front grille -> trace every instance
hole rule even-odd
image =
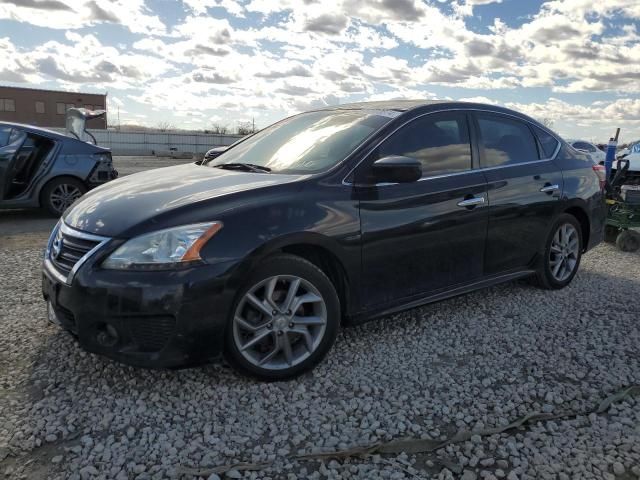
[[[62,223],[50,241],[49,250],[49,259],[54,268],[64,277],[68,277],[70,273],[79,261],[88,253],[102,242],[104,238],[73,230]]]
[[[171,316],[150,316],[146,317],[142,316],[140,317],[129,317],[127,320],[132,337],[140,350],[144,352],[156,352],[161,350],[166,345],[173,333],[175,326],[175,318]]]

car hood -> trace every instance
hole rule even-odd
[[[189,164],[146,171],[124,177],[110,182],[89,192],[67,211],[63,217],[64,222],[73,228],[98,235],[126,238],[134,227],[162,218],[162,225],[158,224],[158,228],[166,228],[173,221],[162,215],[187,207],[192,214],[196,206],[208,207],[222,197],[249,190],[253,190],[296,181],[304,176],[245,172],[225,170]],[[200,218],[196,221],[216,220],[214,218]],[[187,222],[176,221],[173,225],[183,224]],[[186,219],[189,215],[180,217]]]

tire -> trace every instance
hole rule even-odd
[[[41,194],[41,204],[52,216],[60,217],[70,205],[87,192],[87,188],[85,184],[77,178],[66,176],[61,176],[50,180],[43,188]]]
[[[618,236],[620,232],[620,229],[611,225],[607,225],[605,226],[605,230],[604,241],[607,243],[615,243]]]
[[[310,370],[323,359],[335,341],[340,326],[341,314],[340,301],[333,284],[319,268],[305,259],[290,254],[278,254],[264,260],[252,273],[236,297],[231,310],[225,331],[224,358],[238,372],[266,381],[274,381],[290,379]]]
[[[632,230],[624,230],[619,233],[616,239],[616,244],[617,248],[624,252],[634,252],[640,250],[640,233]]]
[[[545,289],[561,289],[567,286],[573,279],[579,268],[583,247],[581,227],[576,218],[568,214],[561,214],[555,220],[545,241],[542,255],[535,278],[536,285]],[[558,248],[557,240],[563,241],[563,231],[571,232],[568,243],[572,246],[571,253],[567,254],[569,248],[560,247],[561,252],[557,252]],[[577,239],[577,245],[573,244]]]

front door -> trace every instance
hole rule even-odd
[[[472,281],[482,276],[488,213],[486,183],[483,174],[473,168],[468,116],[460,112],[442,112],[421,116],[402,127],[378,146],[356,171],[356,192],[359,197],[362,238],[363,273],[362,278],[362,298],[365,308],[386,305]],[[419,181],[408,183],[374,183],[371,174],[371,165],[375,160],[392,155],[398,155],[420,159],[423,169],[423,176]]]
[[[14,176],[14,167],[16,155],[26,136],[24,133],[17,129],[4,125],[0,125],[0,200],[8,198],[10,193],[10,189]]]
[[[493,113],[475,113],[479,135],[481,165],[484,169],[488,184],[489,220],[485,259],[485,275],[491,275],[531,267],[543,245],[551,223],[558,210],[563,187],[562,173],[551,158],[555,152],[558,142],[547,133],[517,118]],[[537,134],[547,136],[537,141]]]

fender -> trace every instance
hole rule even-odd
[[[283,235],[275,238],[261,245],[252,251],[233,268],[233,272],[228,281],[228,287],[236,289],[241,287],[241,283],[249,272],[265,258],[274,253],[281,251],[285,248],[295,245],[308,245],[322,248],[332,254],[342,266],[344,272],[350,285],[354,286],[359,284],[359,276],[352,273],[360,271],[361,257],[355,258],[347,253],[336,241],[324,235],[314,232],[297,232]],[[348,268],[355,263],[357,264],[356,268]]]

